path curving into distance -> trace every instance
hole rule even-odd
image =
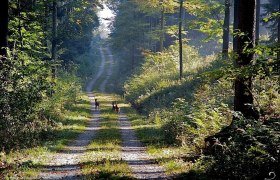
[[[46,165],[39,177],[41,179],[47,179],[51,180],[58,179],[83,179],[80,167],[81,160],[87,149],[87,147],[94,138],[97,131],[100,130],[100,111],[95,111],[94,102],[95,97],[92,91],[98,80],[102,81],[97,89],[102,93],[106,93],[106,87],[112,74],[113,68],[113,57],[109,47],[100,48],[101,60],[101,64],[95,76],[86,86],[86,91],[92,105],[92,116],[85,131],[78,136],[75,140],[66,146],[64,151],[57,153],[52,157],[50,157],[50,161]],[[163,168],[153,162],[151,157],[147,154],[146,149],[143,145],[137,138],[134,130],[130,122],[124,113],[119,113],[119,126],[122,136],[122,159],[127,162],[133,173],[133,177],[136,179],[168,179]]]
[[[43,172],[39,175],[38,179],[47,179],[51,180],[60,179],[82,179],[82,174],[80,168],[80,163],[83,156],[87,149],[87,147],[94,138],[96,133],[100,128],[100,111],[95,109],[95,100],[94,102],[95,97],[92,91],[94,87],[97,80],[101,77],[104,72],[105,61],[106,61],[104,54],[104,49],[100,47],[101,60],[101,64],[95,76],[91,79],[86,88],[86,91],[91,103],[92,107],[91,109],[92,113],[92,117],[89,121],[87,126],[84,132],[79,135],[78,137],[65,147],[63,151],[56,153],[52,158],[51,156],[49,161],[43,168]],[[110,69],[112,67],[111,64],[107,70],[107,74],[110,75],[112,70]],[[98,87],[103,92],[105,89],[105,85]],[[109,48],[105,48],[106,51]],[[107,84],[103,82],[102,84]]]

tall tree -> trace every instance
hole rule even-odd
[[[280,72],[280,15],[278,15],[278,35],[277,33],[278,39],[278,47],[279,49],[277,53],[277,62],[278,60],[277,65],[277,69],[279,74]],[[279,6],[278,10],[280,13],[280,3],[278,4]]]
[[[0,4],[0,56],[6,56],[7,52],[6,49],[8,46],[8,13],[8,5],[9,1],[7,0],[2,0]],[[2,61],[2,57],[0,60],[1,61]]]
[[[239,16],[238,18],[239,5],[239,1],[241,0],[234,0],[234,17],[233,32],[234,33],[233,40],[233,49],[235,53],[237,50],[237,46],[238,42],[237,44],[238,36],[237,37],[238,29],[238,24]]]
[[[52,12],[52,58],[54,65],[53,63],[52,72],[52,78],[55,79],[56,77],[56,66],[55,64],[57,60],[57,1],[55,0],[53,0],[52,9],[53,7]]]
[[[248,1],[237,0],[235,5],[236,11],[235,18],[239,18],[235,20],[235,26],[241,33],[235,37],[236,39],[234,47],[234,50],[237,56],[235,63],[236,67],[240,69],[250,66],[252,62],[254,57],[254,53],[245,50],[251,49],[255,47],[255,36],[256,14],[256,0],[246,0]],[[235,83],[234,110],[240,112],[247,118],[256,116],[255,115],[251,105],[253,104],[252,85],[252,77],[248,74],[241,74],[236,78]]]
[[[179,17],[179,53],[180,69],[180,80],[182,79],[183,75],[183,51],[182,36],[182,20],[183,6],[183,2],[185,1],[181,0],[180,1]]]
[[[230,2],[229,0],[225,0],[225,6],[224,10],[225,12],[223,28],[223,48],[222,52],[223,54],[223,58],[226,59],[228,58],[229,40],[229,33],[230,17]]]
[[[164,11],[164,6],[162,6],[161,14],[160,23],[160,32],[161,30],[160,35],[160,51],[163,51],[164,43],[164,13],[165,9]]]
[[[260,0],[257,0],[256,3],[256,44],[260,43],[259,42],[260,30],[260,16],[261,4]]]

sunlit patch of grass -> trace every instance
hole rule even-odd
[[[8,169],[4,171],[5,177],[9,178],[9,177],[17,179],[17,177],[21,179],[28,179],[32,177],[35,177],[39,174],[40,170],[38,167],[43,164],[46,164],[51,156],[55,153],[64,149],[67,144],[77,137],[80,133],[84,131],[88,122],[91,112],[90,110],[91,106],[88,97],[84,94],[73,106],[69,107],[63,112],[62,116],[58,119],[57,126],[52,132],[48,133],[49,137],[51,133],[51,140],[43,142],[41,146],[19,150],[20,151],[13,151],[6,155],[5,156],[6,162],[10,165]]]
[[[192,169],[193,163],[191,162],[186,162],[181,159],[174,159],[172,160],[164,161],[160,162],[160,166],[161,164],[164,168],[165,166],[166,173],[167,175],[171,175],[183,173],[188,171]]]
[[[127,163],[123,161],[112,161],[104,160],[106,161],[96,162],[91,162],[83,166],[84,170],[83,168],[84,179],[129,179],[133,179],[130,170],[126,167],[128,167]]]
[[[112,95],[95,93],[96,97],[100,103],[101,114],[100,119],[100,128],[97,133],[94,139],[87,148],[87,152],[83,158],[82,169],[84,175],[86,179],[131,179],[131,172],[127,163],[122,160],[121,143],[121,133],[118,127],[118,114],[112,111],[112,101],[120,101],[119,97]]]

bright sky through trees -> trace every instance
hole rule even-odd
[[[113,21],[115,16],[114,12],[110,9],[108,7],[105,3],[103,3],[103,7],[105,8],[101,9],[100,7],[100,11],[97,14],[99,18],[100,22],[100,25],[98,30],[101,38],[104,39],[108,38],[109,35],[111,30],[110,31],[110,26],[112,22]]]

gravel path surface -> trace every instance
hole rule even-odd
[[[122,135],[123,144],[122,149],[122,154],[123,160],[127,161],[134,174],[135,179],[168,179],[164,172],[164,169],[158,165],[153,163],[151,160],[151,157],[147,154],[146,149],[142,144],[136,137],[134,130],[131,125],[130,121],[127,118],[125,114],[121,113],[119,116],[119,122]]]

